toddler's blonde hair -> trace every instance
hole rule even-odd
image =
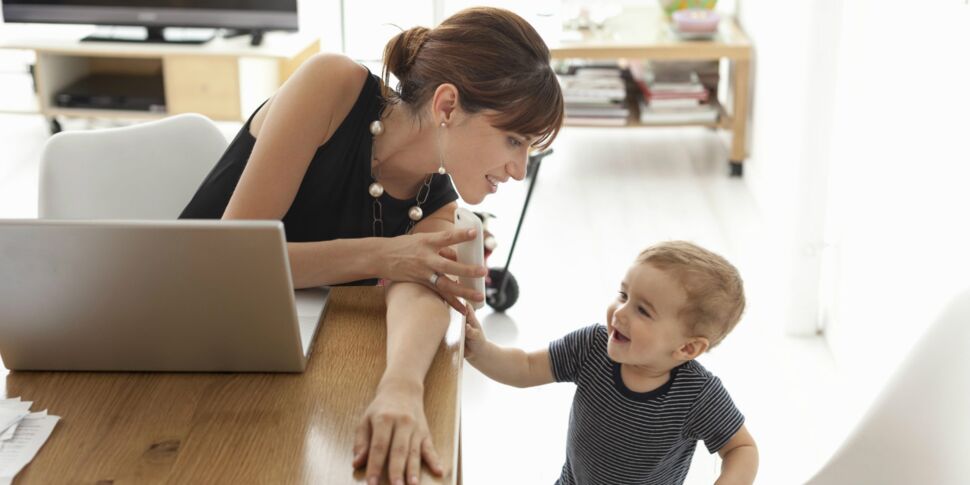
[[[678,281],[686,292],[687,300],[677,317],[686,324],[690,335],[706,337],[710,343],[710,348],[714,348],[732,331],[739,321],[745,307],[745,299],[742,280],[736,268],[721,256],[687,241],[667,241],[652,246],[640,253],[636,260],[640,264],[650,264],[669,274]]]

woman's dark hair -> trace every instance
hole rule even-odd
[[[532,26],[518,15],[500,8],[477,7],[458,12],[433,29],[415,27],[402,32],[390,40],[384,49],[384,95],[391,103],[402,101],[415,109],[424,106],[440,84],[451,83],[458,89],[460,105],[465,112],[476,113],[487,109],[497,111],[490,121],[496,128],[518,134],[537,137],[533,146],[542,149],[548,147],[556,137],[563,121],[564,105],[560,85],[551,67],[549,50]],[[396,92],[388,88],[389,74],[393,74],[399,82]]]

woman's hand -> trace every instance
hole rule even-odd
[[[365,412],[364,416],[356,431],[353,466],[357,468],[366,465],[366,476],[369,485],[376,485],[387,462],[390,483],[394,485],[415,484],[419,483],[422,459],[437,476],[445,474],[431,438],[423,406],[423,386],[397,381],[382,382],[377,389],[377,395]]]
[[[393,281],[406,281],[419,283],[434,290],[457,311],[464,313],[466,308],[457,298],[462,297],[469,301],[484,301],[485,295],[470,289],[462,287],[455,281],[443,275],[471,277],[484,277],[487,273],[487,268],[457,263],[456,251],[450,246],[474,239],[476,234],[475,230],[463,230],[455,229],[433,233],[419,233],[386,239],[380,259],[379,277]],[[438,275],[432,284],[432,275]]]
[[[466,316],[464,351],[464,355],[465,359],[471,362],[480,354],[489,343],[471,305],[468,305]]]

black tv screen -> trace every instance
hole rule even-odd
[[[3,13],[5,22],[64,23],[108,25],[130,25],[150,27],[186,27],[223,28],[253,30],[298,30],[297,0],[3,0]]]

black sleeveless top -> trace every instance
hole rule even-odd
[[[349,113],[327,142],[316,150],[292,204],[283,218],[287,242],[310,242],[373,236],[373,199],[367,189],[371,183],[371,154],[372,138],[368,125],[379,117],[385,102],[380,93],[380,79],[369,72],[361,91]],[[213,169],[207,176],[179,218],[184,219],[217,219],[221,218],[252,152],[256,140],[250,132],[251,115]],[[381,197],[385,238],[404,234],[409,226],[408,209],[415,205],[415,198],[403,200],[393,198],[385,192]],[[426,216],[458,198],[448,175],[434,174],[428,198],[421,207]]]

